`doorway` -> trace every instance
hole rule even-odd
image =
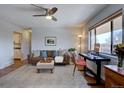
[[[23,61],[27,59],[27,55],[31,53],[31,40],[32,30],[30,29],[24,29],[18,32],[14,32],[13,35],[13,37],[14,41],[13,39],[14,47],[14,64],[16,61],[16,63],[20,62],[18,63],[25,62]]]
[[[13,34],[13,38],[14,52],[14,63],[18,63],[17,62],[22,60],[22,50],[21,52],[22,46],[21,48],[22,42],[22,33],[18,32],[14,32]]]

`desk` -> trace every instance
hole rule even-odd
[[[106,62],[110,61],[110,59],[105,57],[97,56],[90,53],[84,54],[79,53],[79,55],[83,57],[85,61],[87,60],[91,60],[89,61],[96,63],[97,67],[97,73],[95,77],[96,77],[96,83],[94,84],[98,85],[96,84],[101,84],[101,62]]]
[[[119,68],[115,65],[106,65],[104,66],[105,68],[105,87],[109,88],[113,87],[120,88],[124,88],[124,70],[122,69],[123,70],[117,69]]]

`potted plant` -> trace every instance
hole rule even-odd
[[[116,55],[117,53],[118,59],[118,67],[121,68],[123,67],[124,55],[124,44],[118,44],[114,46],[115,50]]]
[[[76,49],[74,48],[69,48],[68,51],[70,57],[73,57],[71,56],[75,53]]]
[[[68,50],[69,52],[73,52],[77,49],[73,48],[69,48]]]

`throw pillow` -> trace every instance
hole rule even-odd
[[[52,50],[48,50],[47,53],[48,58],[49,57],[53,57],[53,51]]]
[[[42,57],[42,50],[40,50],[40,57]]]
[[[64,52],[63,54],[63,50],[60,50],[59,52],[59,56],[63,56]]]
[[[54,57],[59,56],[59,51],[54,51]]]
[[[47,53],[44,49],[44,51],[42,51],[42,57],[47,58]]]
[[[39,50],[35,50],[33,51],[34,57],[36,57],[40,56],[40,51]]]

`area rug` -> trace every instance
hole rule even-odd
[[[41,70],[41,73],[37,73],[36,67],[34,66],[32,66],[27,64],[10,73],[0,78],[0,87],[3,88],[88,88],[87,82],[81,74],[82,74],[81,72],[76,70],[75,75],[76,76],[72,76],[73,69],[73,65],[61,66],[55,66],[54,72],[52,73],[51,74],[49,70]]]

